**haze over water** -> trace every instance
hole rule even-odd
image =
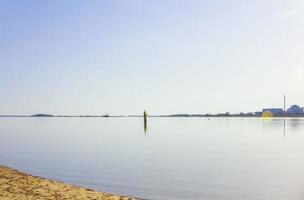
[[[133,196],[147,199],[168,200],[172,199],[245,200],[267,200],[271,199],[282,200],[290,199],[299,200],[304,198],[303,186],[304,182],[304,131],[304,119],[286,119],[285,132],[283,119],[263,120],[259,118],[197,118],[149,118],[147,132],[144,133],[143,118],[0,118],[0,163],[31,174],[62,181],[99,190]]]

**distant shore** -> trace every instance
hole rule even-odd
[[[117,195],[94,191],[90,189],[80,187],[62,183],[57,181],[50,180],[34,176],[14,170],[10,168],[4,166],[0,166],[0,200],[37,200],[35,199],[43,200],[103,200],[135,200],[135,198]]]
[[[144,117],[141,115],[114,115],[110,116],[96,115],[0,115],[0,118],[118,118],[139,117]],[[211,115],[207,114],[174,114],[170,115],[150,115],[147,117],[164,118],[214,118],[261,118],[261,116],[253,115],[247,115],[231,114],[232,115],[217,114]],[[276,116],[272,116],[272,118],[285,118],[283,117],[290,118],[304,118],[304,115],[287,115],[285,116],[280,115]]]

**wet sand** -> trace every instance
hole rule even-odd
[[[66,184],[60,182],[37,177],[14,170],[4,166],[0,166],[0,199],[3,200],[87,200],[134,200],[134,198],[110,194],[102,192],[93,191],[93,190]]]

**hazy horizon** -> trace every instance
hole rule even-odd
[[[72,115],[85,114],[140,114],[146,109],[150,114],[248,112],[259,111],[265,107],[283,107],[283,95],[287,94],[287,106],[294,104],[304,105],[304,94],[301,87],[304,83],[304,39],[304,2],[299,0],[279,0],[242,2],[238,1],[201,1],[197,0],[183,1],[164,0],[144,1],[99,0],[75,1],[0,0],[0,100],[0,114],[28,114],[43,113]]]

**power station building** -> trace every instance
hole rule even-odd
[[[266,108],[262,110],[262,113],[266,112],[270,112],[274,115],[284,115],[284,110],[281,108]]]
[[[287,108],[286,114],[294,115],[303,114],[304,112],[303,113],[303,108],[299,107],[301,106],[296,105],[292,105],[288,110]]]
[[[286,112],[281,108],[264,108],[262,111],[262,113],[269,112],[273,114],[275,116],[281,116],[285,114],[288,115],[304,115],[304,109],[301,107],[297,105],[292,105],[291,107],[286,110]]]

